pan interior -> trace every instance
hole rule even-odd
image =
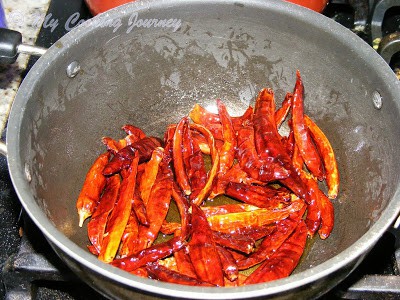
[[[340,37],[328,34],[314,25],[290,16],[290,12],[260,9],[255,5],[220,1],[206,6],[196,2],[162,8],[143,9],[136,15],[127,10],[118,18],[107,19],[107,15],[102,17],[103,23],[82,25],[91,28],[79,36],[79,30],[56,44],[48,55],[53,61],[39,74],[21,119],[20,154],[26,169],[32,176],[30,186],[37,202],[57,228],[85,250],[88,243],[85,229],[79,228],[75,203],[86,173],[96,156],[105,150],[100,140],[104,136],[123,138],[121,126],[128,123],[141,127],[147,134],[162,137],[167,124],[176,123],[196,102],[206,107],[215,107],[215,99],[222,99],[232,115],[240,115],[254,99],[260,89],[267,86],[274,89],[278,107],[287,92],[293,90],[296,69],[301,71],[306,91],[305,99],[306,113],[317,122],[331,141],[338,159],[342,183],[339,197],[335,202],[335,228],[330,238],[322,241],[316,236],[297,271],[304,270],[317,265],[333,257],[353,244],[374,224],[395,193],[399,179],[399,149],[394,143],[400,139],[399,124],[400,116],[395,100],[382,79],[364,57],[360,56]],[[147,19],[170,20],[171,27],[129,27]],[[73,78],[67,77],[66,68],[73,61],[80,63],[80,72]],[[372,98],[377,90],[384,101],[381,110],[374,108]]]

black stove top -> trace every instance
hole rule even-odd
[[[43,236],[32,222],[23,212],[10,180],[5,159],[0,156],[0,271],[0,299],[69,299],[73,300],[82,299],[106,299],[78,279],[62,262],[55,254]],[[377,244],[359,267],[340,285],[322,298],[325,299],[400,299],[400,230],[393,229],[385,233]],[[324,14],[352,30],[372,46],[376,45],[388,35],[400,33],[400,3],[396,6],[391,5],[396,1],[384,0],[331,0]],[[68,17],[75,13],[79,14],[80,19],[87,19],[91,17],[85,5],[82,0],[71,0],[67,1],[51,0],[48,12],[62,24],[66,22]],[[38,46],[49,47],[67,32],[64,26],[59,26],[53,31],[42,26],[37,41]],[[390,43],[378,50],[394,54],[388,60],[393,69],[400,68],[400,48],[399,43]],[[372,32],[371,20],[375,20],[374,26],[380,26],[380,37],[375,37]],[[379,6],[387,8],[383,16],[374,14],[373,8]],[[31,67],[36,60],[32,58],[29,63]]]

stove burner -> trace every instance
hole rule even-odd
[[[24,215],[24,222],[23,227],[29,230],[23,234],[18,252],[10,257],[6,262],[2,272],[3,281],[6,288],[5,300],[11,300],[56,299],[62,299],[97,299],[101,300],[106,299],[85,284],[68,269],[52,250],[50,246],[40,232],[28,217]]]

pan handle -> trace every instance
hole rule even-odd
[[[22,35],[20,32],[12,30],[5,28],[0,28],[0,65],[11,64],[15,62],[19,54],[22,53],[30,55],[39,56],[43,55],[47,50],[46,48],[24,44],[22,42]],[[7,156],[7,147],[5,143],[0,140],[0,155]]]
[[[28,45],[22,43],[22,35],[20,32],[4,28],[0,28],[0,64],[11,64],[15,62],[17,58],[19,53],[22,53],[31,55],[40,56],[44,54],[47,49],[40,47]]]

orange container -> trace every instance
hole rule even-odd
[[[85,1],[93,15],[97,15],[98,14],[106,11],[117,6],[130,2],[135,0],[85,0]],[[286,1],[301,5],[318,12],[322,12],[329,0],[286,0]]]

